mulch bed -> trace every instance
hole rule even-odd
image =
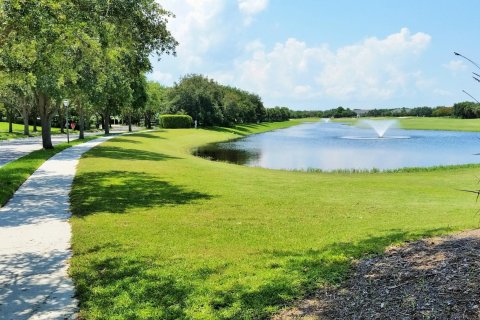
[[[449,236],[431,238],[409,243],[403,246],[390,248],[381,256],[357,262],[348,280],[339,287],[326,287],[317,292],[314,297],[299,302],[296,307],[285,311],[275,316],[275,320],[282,319],[480,319],[480,229]]]

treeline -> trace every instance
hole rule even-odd
[[[190,115],[197,122],[199,126],[229,126],[240,123],[253,123],[267,120],[267,110],[264,106],[260,96],[237,88],[220,84],[213,80],[201,75],[195,74],[185,76],[171,88],[168,90],[166,108],[160,113],[182,114],[182,113]]]
[[[352,117],[357,115],[351,110],[341,107],[326,111],[310,110],[296,111],[284,106],[277,106],[270,108],[265,107],[260,96],[256,94],[230,86],[220,84],[214,80],[199,74],[191,74],[183,77],[169,89],[153,82],[149,83],[149,100],[148,104],[152,104],[152,111],[161,114],[187,114],[197,121],[198,126],[230,126],[241,123],[249,123],[285,121],[294,118],[323,117]],[[153,111],[155,103],[159,107]]]
[[[386,109],[377,109],[369,110],[362,114],[362,116],[373,117],[391,117],[406,116],[429,117],[452,117],[468,119],[480,118],[480,104],[468,101],[456,103],[451,107],[439,106],[433,108],[427,107],[408,108]]]
[[[478,103],[471,102],[465,101],[466,102],[462,102],[454,104],[453,108],[453,115],[458,118],[471,119],[476,118],[480,118],[480,104]]]
[[[154,82],[148,82],[147,99],[147,109],[150,116],[165,114],[187,114],[197,121],[197,126],[231,126],[242,123],[252,123],[285,121],[293,118],[318,117],[322,115],[323,111],[293,111],[286,107],[280,107],[266,108],[259,95],[234,87],[220,84],[214,80],[199,74],[191,74],[183,77],[172,87],[166,87]]]
[[[229,86],[220,84],[214,80],[199,74],[191,74],[183,77],[170,88],[165,87],[153,82],[149,83],[149,100],[147,104],[152,105],[152,113],[165,114],[187,114],[197,121],[197,126],[230,126],[241,123],[249,123],[285,121],[294,118],[323,117],[354,117],[358,114],[348,108],[340,107],[324,111],[318,110],[292,110],[284,106],[277,106],[270,108],[265,107],[261,98],[257,94]],[[156,105],[158,109],[154,110]]]
[[[373,117],[394,117],[405,116],[428,117],[448,117],[453,115],[453,107],[438,106],[433,108],[425,106],[424,107],[408,108],[384,109],[375,109],[369,110],[362,114],[362,116]]]

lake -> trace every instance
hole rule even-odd
[[[407,167],[426,167],[444,165],[475,164],[480,162],[480,133],[448,131],[406,130],[395,128],[390,128],[382,139],[376,139],[376,133],[371,129],[337,123],[316,122],[304,124],[284,129],[248,136],[241,139],[204,146],[194,151],[195,155],[218,161],[225,161],[242,165],[275,169],[297,170],[320,169],[326,171],[349,169],[368,170],[376,169],[383,170],[395,169]]]

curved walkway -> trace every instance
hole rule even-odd
[[[74,286],[67,274],[68,261],[71,256],[70,244],[71,230],[68,220],[71,214],[69,208],[69,194],[79,159],[84,152],[114,136],[100,138],[67,149],[48,160],[21,186],[12,198],[0,211],[0,319],[74,319],[77,309],[77,302],[74,298]]]

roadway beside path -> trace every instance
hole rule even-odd
[[[42,139],[40,135],[36,137],[31,137],[18,139],[4,140],[0,141],[0,167],[1,167],[12,161],[14,161],[34,151],[42,149]],[[61,135],[52,135],[52,144],[55,145],[68,142],[66,133]],[[128,132],[128,127],[124,126],[113,126],[109,133],[115,134]],[[78,131],[70,134],[70,140],[72,141],[78,139]],[[99,132],[86,132],[84,136],[89,136],[103,134],[100,130]],[[138,130],[138,128],[134,128],[134,132]]]

